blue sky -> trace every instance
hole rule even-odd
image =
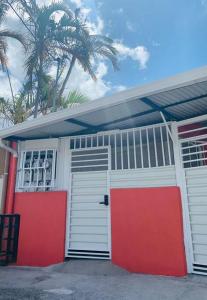
[[[112,38],[120,40],[129,47],[135,47],[139,45],[145,46],[149,52],[150,56],[145,69],[140,70],[137,64],[133,60],[129,58],[120,61],[120,71],[115,73],[110,72],[104,77],[115,85],[121,85],[129,87],[152,81],[169,76],[207,64],[207,1],[203,0],[160,0],[156,1],[152,0],[117,0],[91,1],[89,0],[84,2],[86,7],[91,7],[94,15],[98,14],[104,20],[104,32],[110,35]]]
[[[96,83],[76,65],[72,78],[68,84],[66,92],[75,88],[88,95],[92,100],[115,92],[163,78],[207,64],[207,0],[122,0],[63,0],[69,3],[71,8],[80,7],[92,33],[107,34],[114,39],[117,48],[120,52],[119,58],[120,62],[120,71],[114,73],[111,66],[104,60],[97,61],[94,67],[98,78]],[[9,54],[10,70],[14,87],[16,92],[20,88],[25,76],[22,64],[23,56],[22,50],[12,42],[9,46]],[[8,21],[8,25],[13,29],[17,29],[15,16],[10,12]],[[0,73],[0,90],[8,91],[4,86],[8,85],[5,75]],[[41,4],[49,4],[53,0],[36,0]]]
[[[122,40],[128,47],[134,47],[137,45],[144,45],[150,53],[150,57],[145,69],[140,70],[135,62],[129,58],[120,62],[120,71],[114,74],[110,72],[106,77],[115,84],[120,84],[128,87],[155,80],[207,64],[207,1],[193,0],[160,0],[156,1],[152,0],[105,0],[101,5],[95,4],[99,8],[99,12],[104,21],[105,26],[104,31],[109,34],[112,38]]]

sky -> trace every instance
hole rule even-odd
[[[92,100],[136,86],[141,85],[202,66],[207,65],[207,0],[96,0],[64,0],[70,5],[71,9],[81,8],[82,13],[86,19],[88,27],[92,33],[103,34],[111,37],[119,53],[119,71],[114,72],[112,66],[105,60],[96,61],[94,66],[98,80],[95,82],[81,69],[79,65],[75,66],[70,80],[67,86],[66,93],[72,89],[78,89]],[[12,79],[12,83],[16,93],[20,89],[25,76],[24,66],[22,64],[24,56],[22,49],[18,46],[16,42],[10,42],[8,54],[9,58],[9,67]],[[0,70],[0,94],[6,97],[10,97],[7,79],[5,75]],[[17,20],[10,10],[7,22],[7,26],[15,30],[17,29]],[[39,4],[47,4],[53,2],[49,0],[38,0]],[[54,74],[54,70],[51,70],[51,74]]]

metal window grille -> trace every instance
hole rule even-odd
[[[18,175],[17,188],[26,191],[47,191],[52,189],[55,187],[56,171],[56,158],[57,154],[55,149],[48,149],[46,150],[24,151],[21,152],[20,166],[19,164]]]
[[[183,165],[184,168],[189,168],[205,166],[207,165],[207,127],[206,125],[207,121],[204,122],[194,123],[183,126],[179,128],[179,137],[181,148],[181,153]]]
[[[168,166],[174,164],[173,144],[165,125],[163,124],[158,124],[158,125],[122,130],[107,132],[102,132],[97,134],[80,136],[75,136],[70,138],[70,150],[86,149],[90,148],[91,149],[101,147],[110,146],[111,150],[111,169],[114,170],[130,169],[147,168]]]

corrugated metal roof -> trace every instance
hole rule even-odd
[[[207,94],[207,82],[202,82],[204,83],[200,84],[197,83],[193,85],[175,89],[167,92],[164,92],[153,95],[148,98],[152,99],[155,102],[163,106],[179,101],[190,99],[194,97],[201,96]]]
[[[84,134],[107,130],[127,128],[163,122],[159,112],[161,110],[168,120],[181,120],[192,117],[207,114],[207,67],[198,69],[156,82],[118,93],[114,95],[93,101],[75,108],[57,112],[34,120],[25,122],[6,130],[0,131],[0,137],[10,139],[32,139]]]

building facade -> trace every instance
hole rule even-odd
[[[10,169],[5,209],[6,213],[20,213],[21,219],[18,261],[18,265],[32,265],[41,266],[61,262],[66,258],[112,259],[112,262],[133,272],[182,276],[188,273],[207,274],[207,147],[207,75],[206,67],[150,85],[125,92],[69,110],[60,112],[2,131],[1,139],[11,140],[17,144],[17,153],[18,159],[10,158]]]

